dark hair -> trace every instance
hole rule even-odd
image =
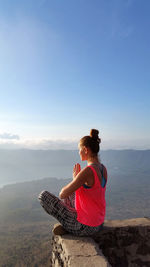
[[[98,135],[99,135],[99,131],[95,129],[91,129],[90,134],[89,136],[84,136],[84,137],[80,139],[80,145],[82,146],[89,147],[91,150],[93,154],[98,154],[100,148],[99,147],[100,142],[101,144],[101,140]]]

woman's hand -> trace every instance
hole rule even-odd
[[[61,191],[60,192],[59,197],[62,199],[64,199],[71,195],[74,192],[84,184],[87,182],[87,177],[90,177],[90,180],[92,175],[94,180],[93,171],[89,168],[85,167],[85,168],[81,170],[80,164],[75,164],[73,171],[73,179],[70,183],[63,187]]]
[[[73,179],[75,179],[75,178],[81,170],[81,167],[79,163],[78,163],[74,165],[73,172]]]

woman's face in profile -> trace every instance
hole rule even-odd
[[[80,145],[80,142],[78,146],[79,152],[79,154],[82,161],[87,160],[87,150],[85,146]]]

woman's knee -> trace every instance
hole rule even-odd
[[[42,201],[46,199],[49,193],[48,191],[43,191],[39,194],[38,198],[41,202]]]
[[[39,194],[38,199],[41,201],[45,201],[50,200],[48,201],[55,199],[53,200],[57,199],[57,197],[51,193],[47,191],[43,191]]]

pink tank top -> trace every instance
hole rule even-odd
[[[91,168],[94,174],[94,178],[95,180],[94,185],[90,188],[87,189],[82,186],[80,188],[76,190],[76,194],[75,205],[77,213],[77,220],[81,223],[90,226],[97,226],[101,225],[104,221],[105,215],[105,211],[106,205],[105,198],[106,184],[104,188],[102,187],[99,179],[95,169],[91,166],[87,166]]]

